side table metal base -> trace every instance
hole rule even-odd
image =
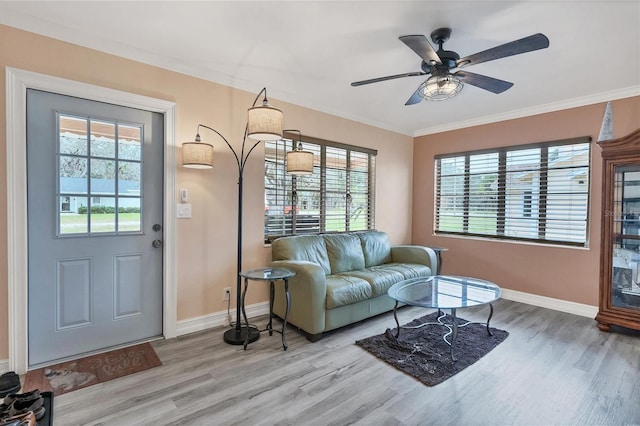
[[[224,341],[229,344],[236,345],[244,345],[247,338],[247,330],[249,334],[248,343],[254,342],[258,340],[260,336],[260,334],[257,328],[253,326],[242,325],[239,329],[235,327],[226,331],[223,336]]]
[[[238,337],[239,342],[234,344],[243,344],[246,351],[248,344],[258,339],[260,331],[268,331],[271,336],[274,331],[282,334],[282,342],[283,348],[286,352],[288,346],[285,338],[286,328],[290,307],[290,297],[288,289],[288,279],[296,274],[294,272],[284,268],[258,268],[248,271],[244,271],[240,272],[240,276],[244,277],[244,288],[241,295],[241,303],[240,303],[242,315],[244,319],[244,324],[248,324],[247,314],[245,308],[245,301],[249,280],[265,281],[269,283],[269,292],[270,296],[269,307],[269,320],[265,329],[260,330],[256,328],[251,330],[248,335],[246,332]],[[275,280],[284,280],[284,286],[286,302],[286,311],[281,331],[273,329],[273,312],[275,289]],[[258,334],[253,338],[254,333]],[[234,340],[237,336],[232,337]],[[225,341],[227,337],[225,334]]]

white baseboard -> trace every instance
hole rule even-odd
[[[183,320],[177,322],[177,336],[179,336],[212,328],[228,325],[227,314],[226,310],[202,316]],[[245,307],[249,321],[254,317],[267,314],[269,313],[269,302],[262,302]],[[232,321],[235,321],[236,311],[237,310],[233,309],[229,312]]]
[[[9,371],[9,363],[8,359],[1,359],[0,362],[0,374],[2,374]]]
[[[598,311],[598,307],[584,304],[527,293],[503,288],[502,291],[502,298],[509,300],[532,305],[590,318],[595,318]]]
[[[502,298],[509,300],[545,308],[590,318],[595,318],[599,307],[547,297],[503,288],[502,291]],[[226,311],[222,311],[203,316],[178,321],[177,326],[177,335],[179,336],[205,330],[216,327],[224,326],[228,324]],[[269,306],[268,302],[260,302],[246,307],[247,315],[249,319],[257,316],[269,314]],[[235,320],[236,310],[232,309],[229,314],[233,322]],[[0,360],[0,372],[4,366]]]

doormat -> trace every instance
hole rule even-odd
[[[380,359],[408,375],[412,376],[427,386],[433,386],[442,382],[456,374],[477,361],[506,339],[509,333],[505,331],[491,327],[493,336],[489,335],[485,324],[471,323],[469,325],[459,328],[454,348],[454,353],[458,361],[453,361],[451,355],[451,347],[442,339],[447,330],[444,326],[437,325],[428,325],[420,328],[410,329],[401,329],[399,337],[395,337],[396,329],[387,329],[385,333],[356,341],[357,344]],[[436,322],[439,313],[435,312],[413,321],[404,326],[415,326],[428,322]],[[457,318],[459,325],[468,322],[461,318]],[[451,316],[446,316],[445,321],[451,322]]]
[[[42,392],[47,391],[53,392],[56,396],[93,385],[162,365],[150,342],[137,345],[119,349],[33,370],[27,372],[23,387],[24,391],[38,389]]]

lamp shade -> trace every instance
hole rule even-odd
[[[434,101],[441,101],[456,96],[461,90],[464,84],[457,78],[450,75],[443,76],[433,76],[429,78],[424,82],[422,84],[419,89],[419,93],[423,96],[425,100]]]
[[[267,141],[282,139],[283,133],[283,114],[281,110],[267,105],[263,105],[261,106],[253,107],[248,110],[247,131],[247,136],[253,139]]]
[[[287,173],[296,175],[311,174],[313,171],[314,156],[312,152],[299,150],[295,150],[287,153],[286,160]]]
[[[213,155],[214,149],[212,145],[200,142],[186,142],[182,144],[182,160],[183,167],[199,169],[213,168]]]

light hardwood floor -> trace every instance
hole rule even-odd
[[[265,334],[246,351],[222,342],[222,328],[153,343],[163,366],[59,396],[54,399],[54,421],[59,425],[412,425],[640,425],[640,338],[639,334],[605,333],[598,331],[595,320],[499,299],[492,325],[509,331],[510,337],[475,364],[435,387],[428,387],[382,362],[354,344],[355,340],[380,333],[394,324],[392,314],[388,313],[331,333],[317,343],[310,343],[291,327],[287,332],[289,350],[282,351],[279,334]],[[487,307],[458,310],[458,315],[471,320],[486,320]],[[402,324],[429,312],[423,309],[406,307],[398,312]],[[254,320],[262,328],[266,320],[262,317]]]

